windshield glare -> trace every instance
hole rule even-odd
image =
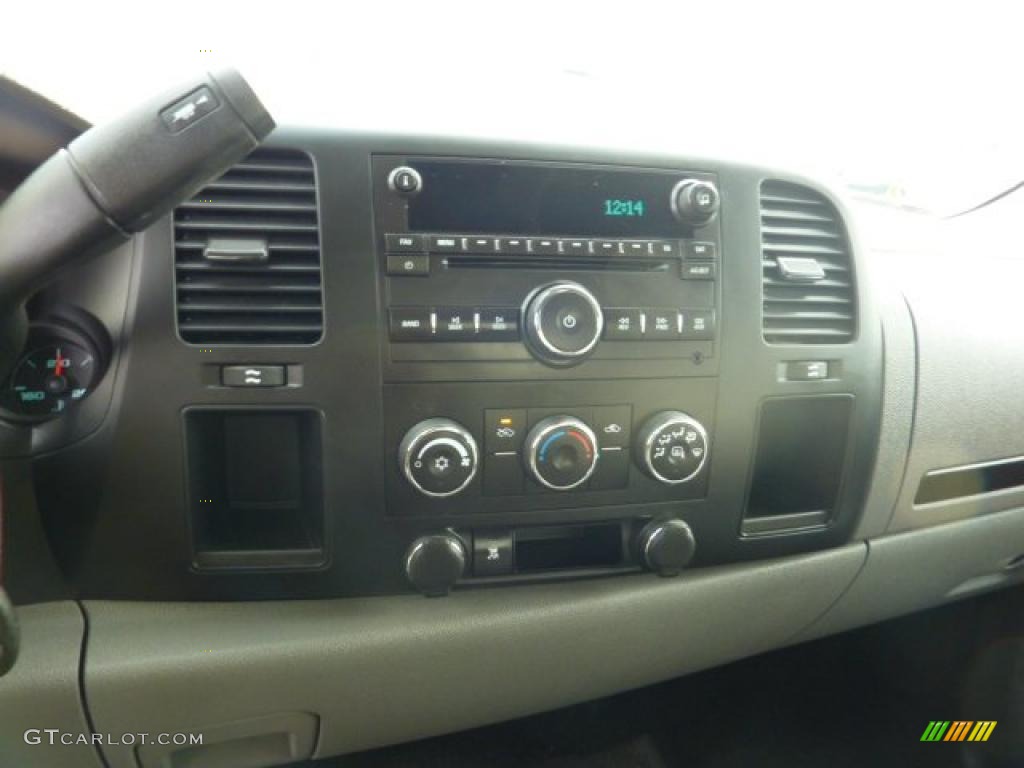
[[[981,202],[1024,178],[1017,22],[1012,4],[958,6],[954,12],[923,4],[905,8],[860,3],[779,5],[716,3],[712,9],[660,2],[590,3],[520,2],[502,7],[478,3],[394,3],[367,5],[294,2],[274,6],[178,2],[156,28],[135,27],[131,19],[142,18],[137,2],[88,2],[60,11],[61,25],[54,27],[50,6],[21,4],[7,10],[12,30],[0,54],[0,71],[93,122],[112,116],[150,93],[198,70],[228,63],[242,70],[280,122],[419,133],[444,133],[607,146],[758,161],[838,180],[860,196],[908,207],[949,214]]]

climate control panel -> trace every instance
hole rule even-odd
[[[409,427],[399,442],[397,460],[407,487],[428,498],[445,498],[463,494],[490,497],[519,497],[530,503],[543,496],[629,491],[634,484],[646,482],[668,487],[682,485],[698,479],[707,462],[711,444],[705,426],[696,418],[680,410],[661,410],[645,418],[634,436],[632,404],[554,408],[486,408],[482,413],[483,436],[479,443],[468,426],[447,418],[431,417]],[[473,482],[482,463],[483,478],[478,488]]]

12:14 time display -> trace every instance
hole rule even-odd
[[[645,201],[638,199],[606,199],[603,203],[603,212],[605,216],[620,217],[641,217],[645,215],[646,209]]]

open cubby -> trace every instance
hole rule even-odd
[[[303,409],[217,409],[195,408],[187,410],[184,418],[187,455],[189,505],[195,567],[200,568],[278,568],[319,566],[325,561],[321,419],[318,411]]]

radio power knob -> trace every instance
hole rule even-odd
[[[570,281],[561,281],[538,288],[528,297],[523,308],[524,337],[531,352],[541,361],[554,366],[570,366],[580,363],[593,351],[602,334],[604,319],[600,304],[590,291],[578,284]]]
[[[690,562],[695,552],[696,544],[692,530],[684,521],[675,519],[664,521],[655,521],[648,524],[641,532],[638,542],[640,555],[646,567],[662,576],[675,576]]]
[[[720,197],[717,187],[711,182],[695,179],[685,179],[677,184],[671,194],[671,206],[674,216],[683,223],[701,225],[708,223],[717,214],[720,204]]]
[[[450,419],[436,418],[419,422],[407,432],[400,444],[398,454],[399,464],[404,477],[418,492],[431,497],[446,497],[455,495],[464,489],[477,473],[479,461],[477,443],[468,430]]]
[[[639,431],[635,447],[635,458],[638,465],[653,479],[665,484],[672,485],[685,483],[697,475],[705,465],[709,448],[709,440],[705,429],[696,419],[680,411],[665,411],[656,414],[646,421]]]
[[[446,595],[464,573],[467,560],[466,549],[460,538],[450,531],[420,537],[413,542],[406,554],[405,563],[406,576],[413,587],[423,594],[429,597]]]

